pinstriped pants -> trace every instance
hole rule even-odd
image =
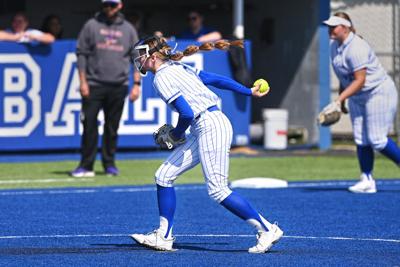
[[[221,111],[217,110],[212,112],[208,111],[203,112],[198,119],[193,122],[186,143],[176,148],[156,172],[155,177],[156,183],[161,186],[167,187],[171,187],[179,175],[201,163],[203,173],[210,197],[219,202],[223,201],[232,191],[228,188],[229,156],[233,133],[231,124],[228,118]]]
[[[371,146],[377,150],[382,150],[387,143],[387,136],[393,123],[396,112],[398,99],[396,88],[392,79],[388,78],[381,84],[377,87],[371,90],[359,93],[350,97],[349,104],[350,114],[353,127],[354,140],[357,145],[366,146]]]

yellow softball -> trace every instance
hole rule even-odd
[[[267,81],[263,79],[259,79],[254,82],[253,87],[257,86],[257,85],[261,84],[259,91],[260,93],[264,93],[269,91],[270,89],[269,85]]]

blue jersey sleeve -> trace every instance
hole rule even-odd
[[[186,130],[190,125],[194,119],[194,115],[193,111],[183,96],[180,96],[177,98],[171,103],[175,109],[179,114],[179,117],[177,125],[173,131],[172,129],[172,135],[177,139],[182,138],[184,135]]]
[[[250,96],[252,95],[252,92],[250,88],[248,88],[232,79],[225,76],[220,75],[213,73],[203,71],[199,71],[198,75],[199,77],[205,85],[211,85],[221,89],[226,89],[242,94]]]

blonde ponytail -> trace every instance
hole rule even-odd
[[[244,41],[242,40],[234,40],[236,41],[232,41],[231,44],[233,46],[237,46],[243,48],[244,48]]]
[[[199,46],[194,45],[190,45],[182,52],[180,52],[180,51],[170,55],[169,58],[172,60],[177,61],[181,60],[184,56],[189,56],[194,54],[198,52],[199,51],[210,51],[215,49],[224,50],[228,50],[230,46],[237,46],[243,48],[244,48],[244,45],[243,40],[237,40],[231,41],[223,40],[219,40],[215,42],[208,42],[204,43]]]
[[[169,58],[174,61],[178,61],[182,59],[184,56],[185,55],[181,52],[179,51],[175,53],[170,55]]]
[[[199,49],[199,47],[194,45],[190,45],[183,51],[183,55],[185,56],[189,56],[195,54]]]

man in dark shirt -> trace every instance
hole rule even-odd
[[[95,175],[94,168],[98,142],[98,122],[97,118],[100,110],[103,110],[105,120],[101,151],[102,163],[106,174],[110,176],[118,175],[119,171],[115,164],[115,156],[117,145],[117,133],[128,88],[131,60],[134,56],[134,45],[138,40],[137,32],[133,26],[125,20],[120,11],[122,7],[122,0],[102,0],[102,10],[84,25],[79,35],[77,45],[78,68],[80,83],[80,91],[82,98],[82,105],[81,120],[83,124],[83,133],[81,141],[81,160],[79,166],[69,174],[74,177],[91,177]],[[134,84],[129,93],[130,100],[134,101],[140,96],[140,73],[134,72]]]

